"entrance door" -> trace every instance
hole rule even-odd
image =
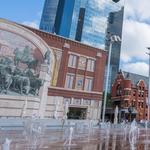
[[[68,119],[86,119],[87,108],[81,108],[73,107],[69,107]]]

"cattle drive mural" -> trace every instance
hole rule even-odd
[[[46,63],[49,64],[50,62],[50,53],[48,49],[44,57],[42,55],[37,47],[29,41],[21,36],[18,35],[14,33],[2,30],[0,30],[0,94],[11,94],[16,95],[14,94],[38,95],[40,87],[42,86],[44,81],[40,79],[39,78],[40,68],[42,63]]]

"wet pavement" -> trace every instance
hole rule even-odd
[[[27,137],[24,133],[24,131],[10,131],[0,130],[0,141],[1,145],[0,150],[2,150],[2,145],[5,141],[6,137],[7,138],[12,140],[10,147],[10,150],[150,150],[150,129],[141,128],[137,128],[135,132],[130,132],[130,128],[123,127],[119,128],[118,127],[115,127],[111,128],[93,128],[87,129],[88,128],[76,129],[75,127],[72,136],[71,142],[69,145],[69,140],[70,132],[69,128],[62,129],[56,130],[45,130],[35,138],[31,136],[32,137]]]

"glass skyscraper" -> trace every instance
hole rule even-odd
[[[48,32],[53,32],[54,28],[55,20],[56,20],[56,16],[58,5],[59,0],[45,0],[43,12],[40,25],[40,29],[41,29]]]
[[[73,13],[75,0],[45,0],[44,7],[43,11],[40,25],[40,29],[48,32],[55,33],[62,36],[67,37],[71,36],[70,35],[70,30],[72,22],[72,15]]]
[[[118,35],[122,40],[122,29],[123,23],[124,11],[124,7],[122,7],[119,11],[111,12],[109,14],[107,26],[106,33],[107,36],[107,33],[112,33],[110,34]],[[112,46],[110,66],[109,81],[109,92],[111,89],[111,87],[115,79],[117,74],[119,71],[120,56],[121,48],[121,42],[114,42]],[[110,41],[106,39],[105,42],[105,49],[109,51]]]
[[[45,2],[42,16],[40,25],[40,29],[48,32],[55,33],[62,36],[73,39],[92,46],[100,48],[105,48],[105,36],[107,25],[107,19],[109,15],[110,12],[116,11],[120,10],[122,6],[123,0],[118,1],[117,3],[118,0],[45,0]],[[115,1],[117,2],[112,2]]]

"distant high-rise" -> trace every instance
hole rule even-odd
[[[54,28],[55,21],[57,10],[59,0],[45,0],[43,12],[40,25],[40,29],[43,30],[47,31],[48,32],[53,32]]]
[[[106,33],[110,33],[114,35],[118,35],[122,40],[122,31],[123,21],[124,11],[124,7],[122,7],[119,11],[111,12],[109,13],[108,22]],[[119,72],[120,55],[121,49],[121,42],[115,42],[114,44],[113,42],[111,53],[110,69],[109,78],[109,84],[108,89],[109,89],[108,91],[112,90],[111,89],[112,84],[114,81],[118,72]],[[105,48],[107,50],[109,50],[110,42],[110,41],[106,39]]]
[[[105,46],[105,36],[107,25],[107,18],[110,12],[117,11],[121,8],[121,1],[124,1],[122,0],[111,0],[113,1],[108,0],[102,1],[104,0],[45,0],[45,2],[42,16],[40,25],[40,29],[49,32],[53,33],[82,42],[83,43],[88,44],[95,47],[104,48]]]
[[[72,20],[72,17],[74,5],[75,0],[45,0],[45,2],[42,16],[40,25],[40,29],[48,32],[55,33],[59,35],[61,35],[65,37],[69,37]]]

